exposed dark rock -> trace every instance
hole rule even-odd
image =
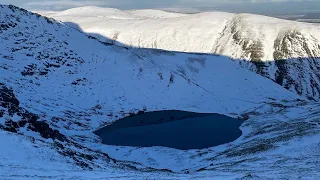
[[[4,116],[5,110],[0,110],[0,118]]]
[[[46,139],[50,139],[54,140],[54,145],[59,153],[65,156],[71,157],[75,162],[78,165],[83,168],[92,169],[92,161],[97,158],[94,156],[103,157],[108,161],[112,160],[116,163],[116,160],[111,159],[107,154],[99,152],[95,152],[78,144],[69,139],[64,135],[57,130],[53,129],[49,123],[45,121],[40,121],[40,117],[19,106],[20,103],[14,94],[12,89],[7,88],[4,84],[0,82],[0,107],[4,108],[4,110],[0,110],[0,118],[7,113],[12,119],[15,114],[21,117],[20,121],[6,120],[4,126],[0,124],[0,129],[14,133],[19,133],[19,128],[27,126],[30,131],[38,132],[41,136]],[[52,121],[65,121],[64,119],[60,118],[52,118]],[[81,151],[76,151],[76,149],[81,149]]]
[[[232,151],[225,154],[229,157],[242,156],[246,155],[253,154],[266,151],[271,149],[274,148],[275,148],[275,146],[271,144],[264,143],[260,143],[250,147],[241,149],[234,151]]]
[[[75,85],[86,85],[84,84],[89,81],[88,80],[87,78],[80,78],[82,79],[79,78],[77,79],[75,80],[77,81],[74,81],[70,84]]]
[[[59,132],[58,130],[54,130],[51,128],[50,128],[49,124],[43,121],[34,121],[30,123],[28,127],[31,130],[37,132],[39,132],[42,137],[48,139],[50,138],[54,140],[57,139],[61,141],[66,141],[66,137]]]
[[[12,89],[7,88],[4,84],[0,83],[0,106],[7,110],[8,114],[12,117],[15,113],[16,114],[21,117],[20,121],[16,122],[12,120],[6,120],[4,129],[11,132],[18,132],[20,127],[24,127],[28,122],[28,129],[29,129],[35,132],[39,132],[42,137],[48,139],[50,138],[54,140],[57,139],[61,141],[66,141],[66,137],[63,135],[57,130],[52,129],[48,123],[43,121],[39,121],[39,117],[36,115],[27,111],[26,109],[20,107],[18,99],[15,96]],[[4,112],[2,111],[2,114],[6,113]]]

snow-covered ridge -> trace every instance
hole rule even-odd
[[[173,13],[157,10],[136,10],[126,11],[115,9],[96,7],[80,7],[48,15],[62,21],[70,21],[78,24],[85,32],[98,34],[117,41],[129,46],[151,48],[188,52],[214,53],[227,56],[238,59],[242,59],[268,61],[281,59],[305,57],[318,57],[320,52],[308,52],[296,46],[289,47],[288,52],[288,56],[278,56],[276,48],[281,45],[281,41],[288,35],[294,38],[302,38],[301,40],[307,44],[306,48],[313,49],[320,49],[312,44],[318,45],[320,38],[320,25],[297,22],[259,15],[249,14],[237,14],[218,12],[208,12],[192,14],[183,14]],[[171,17],[175,19],[165,18],[160,20],[153,18],[158,16]],[[255,51],[260,51],[260,55],[256,55]],[[291,35],[297,33],[297,37]],[[117,36],[112,35],[117,32]],[[116,15],[118,19],[113,18]],[[105,17],[103,20],[99,17]]]
[[[316,100],[320,100],[320,72],[318,67],[320,67],[320,25],[304,23],[251,14],[237,14],[218,12],[209,12],[193,14],[185,14],[170,18],[153,19],[153,16],[164,13],[159,11],[139,10],[139,14],[127,16],[128,11],[114,10],[110,10],[106,8],[87,7],[83,7],[60,12],[49,16],[62,21],[68,22],[72,22],[74,26],[104,42],[115,43],[122,46],[171,50],[183,52],[192,52],[211,53],[226,56],[236,60],[248,60],[254,63],[246,62],[240,63],[251,70],[271,79],[286,88],[298,94]],[[88,8],[88,15],[84,14],[79,15],[76,13],[81,11]],[[102,13],[98,17],[93,13],[89,13],[95,10]],[[274,62],[278,60],[286,60],[279,62]],[[113,15],[118,17],[116,20]]]
[[[0,6],[0,82],[0,142],[8,140],[7,147],[0,149],[0,179],[20,178],[77,179],[81,176],[85,179],[103,178],[107,179],[124,178],[143,179],[150,178],[175,177],[183,179],[189,178],[220,177],[228,178],[253,176],[259,179],[272,178],[276,176],[290,178],[299,175],[299,168],[310,168],[304,172],[316,177],[319,173],[315,167],[319,167],[319,121],[318,104],[314,105],[270,80],[248,70],[226,57],[207,54],[192,54],[158,50],[125,48],[101,43],[95,39],[64,24],[29,12],[13,6]],[[159,147],[147,148],[135,148],[117,147],[102,145],[93,132],[97,128],[143,109],[148,111],[168,109],[184,110],[198,112],[214,112],[248,120],[241,128],[243,136],[230,144],[202,150],[184,151]],[[166,174],[159,171],[153,175],[145,171],[166,170]],[[89,173],[77,166],[93,169]],[[40,162],[48,163],[42,167]],[[169,173],[171,170],[180,174]]]
[[[164,18],[169,18],[182,17],[187,15],[180,13],[176,13],[159,10],[150,9],[136,10],[121,10],[113,8],[106,8],[90,6],[86,6],[84,7],[80,7],[67,10],[63,11],[34,11],[37,13],[48,16],[59,16],[64,17],[62,16],[75,17],[93,17],[97,18],[116,19],[128,20],[137,19],[142,19],[151,18],[155,19]]]

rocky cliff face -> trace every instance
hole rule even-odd
[[[270,78],[287,89],[288,89],[300,95],[306,96],[310,99],[319,101],[320,87],[320,75],[319,71],[320,65],[320,43],[314,36],[309,33],[304,33],[300,31],[296,30],[291,30],[279,33],[274,43],[274,49],[273,58],[274,62],[269,63],[265,62],[261,63],[254,63],[256,67],[255,71],[262,75]],[[261,68],[261,65],[265,67]]]
[[[229,22],[217,42],[217,46],[213,52],[226,55],[236,60],[245,60],[249,61],[240,63],[255,72],[273,80],[287,89],[300,95],[308,97],[310,99],[319,100],[320,78],[319,68],[320,64],[320,44],[318,32],[308,31],[308,25],[304,27],[304,24],[292,22],[293,25],[288,25],[288,22],[283,22],[289,26],[279,28],[277,23],[283,23],[272,18],[275,24],[269,23],[257,25],[250,17],[242,16],[238,15]],[[277,29],[272,32],[271,28]]]

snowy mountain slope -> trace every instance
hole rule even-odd
[[[111,39],[114,37],[109,35],[113,32],[120,32],[116,39],[113,39],[129,46],[139,47],[156,48],[168,50],[191,52],[214,53],[227,56],[238,59],[258,60],[265,61],[293,58],[308,57],[318,57],[320,52],[306,52],[308,48],[312,50],[320,48],[316,45],[319,44],[320,36],[319,31],[320,25],[296,22],[264,16],[251,14],[237,14],[218,12],[210,12],[191,14],[181,14],[173,19],[167,18],[161,20],[151,18],[159,14],[176,14],[157,10],[146,10],[124,11],[114,9],[94,7],[81,7],[55,13],[50,16],[62,21],[71,21],[78,24],[85,32],[100,34]],[[126,18],[128,12],[140,12],[132,14],[148,17],[151,16],[148,20],[144,19],[137,19],[133,21],[132,18]],[[287,51],[281,52],[281,48],[285,48],[283,43],[290,42],[290,39],[300,43],[292,47],[288,47]],[[112,18],[112,14],[122,14],[122,22]],[[261,55],[255,55],[254,50],[261,52]],[[307,47],[299,47],[305,42]],[[105,14],[105,19],[99,18]],[[158,47],[151,47],[156,43]],[[98,29],[104,29],[102,32]],[[145,26],[141,26],[142,22]]]
[[[55,179],[59,180],[64,179],[76,179],[80,180],[95,179],[150,179],[153,177],[161,177],[161,179],[184,179],[192,176],[183,174],[182,175],[163,172],[146,172],[142,173],[126,168],[121,169],[117,168],[108,168],[92,170],[85,170],[78,166],[74,166],[71,159],[66,158],[57,153],[54,146],[50,143],[44,142],[27,137],[2,131],[0,131],[0,143],[6,145],[1,147],[0,152],[0,179],[13,180],[21,179],[25,180],[50,179]],[[99,163],[103,165],[103,162]]]
[[[43,172],[50,177],[84,177],[84,179],[110,177],[104,173],[112,171],[115,175],[120,174],[122,179],[134,174],[138,177],[155,177],[148,171],[162,170],[159,177],[176,177],[181,179],[197,177],[245,177],[252,171],[259,177],[266,177],[261,164],[269,161],[260,157],[272,152],[278,166],[284,165],[281,160],[294,161],[302,153],[309,152],[310,157],[317,157],[319,138],[318,105],[308,105],[309,102],[269,80],[243,68],[224,56],[191,54],[147,49],[135,49],[106,45],[64,24],[34,14],[13,6],[0,6],[0,132],[0,140],[6,139],[13,141],[8,148],[30,149],[27,155],[22,157],[39,163],[39,159],[33,154],[45,152],[40,156],[53,156],[52,163],[42,168],[26,163],[8,160],[8,149],[4,149],[5,153],[0,153],[0,159],[7,159],[1,165],[0,174],[7,178],[17,174],[11,168],[27,169],[31,172],[22,171],[20,175],[31,177]],[[242,128],[243,136],[231,144],[200,150],[183,151],[161,147],[147,148],[130,148],[102,145],[93,131],[120,118],[141,111],[172,109],[199,112],[214,112],[248,120]],[[311,168],[320,164],[316,158],[309,159],[305,158],[294,168],[283,168],[274,172],[275,177],[284,173],[297,174],[296,168],[311,167],[305,173],[313,173],[315,178],[318,174]],[[78,170],[73,164],[83,168],[92,169],[98,173],[87,172],[70,173],[73,169]],[[296,140],[305,140],[304,149],[296,150]],[[244,165],[249,160],[253,163],[251,167],[238,171],[239,166]],[[298,151],[291,157],[284,157],[282,151]],[[20,139],[27,144],[17,146],[16,139]],[[224,165],[233,170],[225,174]],[[58,166],[60,162],[61,168],[50,168],[50,166]],[[253,165],[259,165],[259,169],[253,169]],[[239,165],[229,165],[239,161]],[[118,168],[129,169],[123,172]],[[191,172],[191,175],[180,174]],[[14,151],[12,156],[20,152]],[[171,170],[179,174],[170,173]]]
[[[94,14],[86,17],[74,15],[73,13],[69,14],[68,11],[81,11],[82,9],[75,8],[67,11],[59,12],[49,17],[66,22],[73,22],[79,25],[86,33],[99,34],[113,40],[118,41],[129,46],[140,47],[155,48],[169,50],[193,52],[207,52],[204,49],[208,47],[212,48],[214,41],[213,39],[217,39],[219,34],[217,32],[219,28],[223,31],[224,23],[233,14],[225,13],[209,13],[189,15],[174,18],[156,19],[151,18],[135,19],[130,19],[126,20],[124,15],[121,21],[114,19],[107,12],[105,18],[101,18],[101,14]],[[154,15],[162,11],[139,10],[140,14],[147,17],[151,13],[158,12]],[[194,21],[197,21],[197,24],[192,25],[189,16],[194,16]],[[95,11],[96,7],[88,7],[91,11]],[[215,31],[207,31],[207,29],[211,29],[215,26]],[[114,34],[120,35],[115,37]],[[164,14],[169,13],[163,11]],[[126,26],[126,30],[122,28]],[[209,38],[211,42],[207,42]],[[147,26],[140,26],[144,24]],[[124,14],[127,11],[123,11]]]
[[[21,99],[26,103],[22,103],[23,107],[35,106],[27,102],[40,100],[44,104],[43,97],[49,102],[49,98],[58,99],[61,95],[62,104],[75,105],[82,110],[94,107],[98,103],[102,103],[115,97],[127,99],[126,104],[122,104],[122,108],[141,108],[148,104],[136,104],[143,102],[149,103],[149,108],[154,109],[166,107],[171,108],[181,104],[189,108],[228,113],[224,108],[228,105],[228,111],[235,113],[240,113],[251,107],[255,107],[256,103],[273,102],[269,99],[282,99],[293,100],[298,97],[276,85],[271,81],[258,76],[240,67],[235,63],[225,57],[205,55],[187,54],[153,50],[125,49],[112,46],[105,46],[95,40],[91,40],[83,34],[62,24],[46,19],[40,18],[35,15],[12,18],[7,17],[15,16],[15,12],[3,12],[4,26],[10,27],[2,30],[2,37],[1,41],[4,48],[1,53],[3,60],[1,66],[5,73],[0,74],[6,86],[14,88],[18,84],[24,87],[30,86],[33,90],[29,88],[16,89],[18,99],[28,97],[28,99]],[[108,110],[117,109],[122,100],[118,102],[108,102]],[[212,99],[210,108],[202,101]],[[245,99],[250,99],[253,103],[247,102],[248,106],[242,106]],[[156,93],[163,95],[157,99],[153,98]],[[184,94],[175,92],[182,88]],[[89,95],[94,97],[90,100],[86,99]],[[264,85],[272,88],[261,89]],[[36,25],[30,26],[30,21]],[[50,82],[60,82],[54,85]],[[180,97],[194,97],[185,99]],[[129,92],[134,90],[134,95]],[[16,62],[15,59],[23,59]],[[145,81],[151,83],[146,85]],[[228,92],[224,91],[228,87]],[[110,93],[105,93],[106,89]],[[54,112],[60,110],[56,108]]]
[[[311,99],[319,100],[320,88],[319,60],[320,54],[320,25],[303,23],[250,14],[236,14],[217,12],[212,12],[193,14],[186,14],[180,17],[161,19],[146,18],[142,19],[139,18],[129,19],[124,14],[122,20],[112,18],[108,11],[106,18],[101,18],[102,15],[79,16],[74,13],[69,13],[69,11],[80,12],[82,10],[77,8],[49,15],[49,16],[65,22],[72,22],[80,26],[78,28],[98,38],[99,40],[113,43],[117,41],[121,43],[120,45],[147,48],[152,48],[188,52],[193,52],[212,53],[227,56],[234,59],[240,59],[249,60],[254,63],[247,62],[242,64],[254,71],[277,82],[288,89],[300,95],[303,95]],[[159,12],[150,12],[149,10],[140,10],[140,15],[144,13],[146,17],[152,17],[152,13],[157,16]],[[95,11],[96,7],[88,7],[88,12]],[[280,63],[274,63],[278,60],[287,60]],[[287,69],[291,69],[289,73]]]
[[[124,20],[140,19],[153,18],[151,19],[168,18],[173,18],[186,16],[185,14],[169,12],[164,11],[160,10],[149,9],[137,10],[120,10],[112,8],[104,8],[91,6],[87,6],[85,7],[80,7],[67,10],[63,11],[33,11],[36,13],[49,16],[54,15],[60,16],[77,17],[93,17],[100,18]]]
[[[89,7],[83,7],[66,10],[67,11],[57,12],[62,16],[67,16],[74,17],[72,16],[81,17],[97,17],[101,18],[120,19],[137,19],[138,17],[133,16],[127,13],[117,9],[111,8],[105,8],[93,7],[87,6]]]
[[[160,10],[148,9],[143,9],[141,10],[130,10],[124,11],[131,14],[132,14],[141,18],[153,18],[157,19],[162,18],[173,18],[186,16],[185,14],[170,12]]]

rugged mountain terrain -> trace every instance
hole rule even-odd
[[[319,165],[319,110],[318,105],[285,89],[272,81],[242,67],[237,63],[224,56],[197,54],[147,49],[124,48],[101,42],[65,24],[27,11],[14,6],[0,6],[0,142],[5,145],[0,150],[0,178],[7,179],[23,178],[36,179],[48,179],[131,178],[136,179],[160,177],[169,179],[204,178],[218,177],[225,178],[253,178],[298,177],[309,173],[311,178],[319,176],[317,169]],[[232,143],[206,149],[185,151],[160,147],[141,148],[133,147],[119,147],[103,145],[93,132],[99,128],[123,117],[143,111],[165,110],[166,109],[183,110],[197,112],[213,112],[247,120],[241,128],[243,135]],[[273,170],[272,174],[266,172]]]
[[[152,12],[145,10],[140,10],[138,15],[130,11],[124,11],[91,7],[82,7],[52,14],[47,14],[51,17],[66,22],[73,22],[74,27],[78,28],[104,41],[113,43],[118,41],[123,46],[131,46],[141,48],[155,48],[169,50],[188,52],[215,53],[213,54],[224,55],[236,60],[248,60],[252,62],[245,61],[242,65],[262,75],[271,79],[286,88],[300,95],[303,95],[311,99],[319,100],[320,94],[319,64],[320,50],[320,24],[310,24],[284,20],[264,16],[249,14],[236,14],[217,12],[212,12],[193,14],[177,14],[173,13],[170,17],[168,12],[162,12],[164,15],[160,17],[161,11]],[[154,19],[153,13],[162,19]],[[89,11],[89,14],[79,12]],[[146,11],[144,16],[140,16],[143,12]]]

